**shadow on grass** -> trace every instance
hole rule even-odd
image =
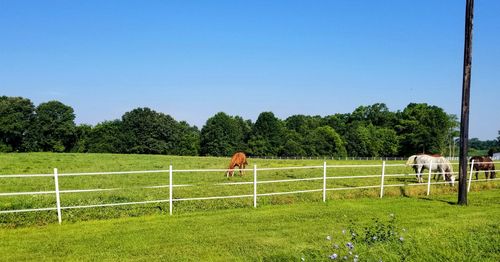
[[[406,187],[399,187],[400,193],[402,197],[408,198],[411,197],[407,194],[406,190]]]
[[[450,205],[458,205],[456,201],[452,201],[440,199],[435,199],[427,197],[422,197],[418,199],[428,201],[439,202],[446,203]]]

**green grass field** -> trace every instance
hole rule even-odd
[[[12,229],[0,228],[0,251],[2,261],[48,260],[75,261],[157,260],[170,261],[302,261],[326,261],[331,254],[348,255],[345,246],[347,239],[342,230],[352,227],[362,235],[364,226],[372,226],[372,217],[385,221],[395,213],[398,233],[405,237],[403,241],[382,241],[370,244],[363,241],[353,242],[355,246],[348,261],[353,261],[353,255],[359,255],[359,261],[466,261],[500,261],[500,229],[498,223],[500,216],[500,189],[479,192],[472,192],[469,197],[469,206],[464,207],[450,204],[456,200],[455,195],[424,197],[393,197],[381,199],[367,198],[320,203],[316,202],[287,205],[264,206],[256,209],[231,209],[201,212],[197,211],[170,216],[163,214],[113,219],[27,227]],[[339,249],[332,248],[333,244],[339,244]],[[325,238],[329,235],[333,238],[329,241]]]
[[[225,169],[229,158],[187,157],[149,155],[78,154],[27,153],[29,154],[0,154],[1,174],[28,174],[51,173],[56,166],[61,173],[147,170],[167,170],[171,163],[175,169]],[[114,175],[66,176],[59,177],[60,190],[121,188],[120,190],[105,192],[61,193],[61,203],[62,207],[160,200],[169,199],[169,188],[143,188],[151,186],[168,185],[168,173],[157,173]],[[173,193],[175,199],[184,198],[224,196],[253,194],[253,184],[223,186],[219,183],[254,181],[250,169],[245,176],[225,177],[223,172],[202,172],[174,173],[174,185],[189,184],[189,187],[175,187]],[[148,204],[63,210],[62,215],[63,222],[72,222],[123,217],[132,217],[151,214],[163,214],[169,210],[168,203],[152,203]],[[174,213],[179,214],[196,211],[208,211],[232,208],[252,208],[253,198],[246,198],[186,201],[174,202]],[[36,177],[34,178],[0,178],[0,193],[50,191],[54,191],[54,182],[52,177]],[[0,196],[0,210],[7,210],[55,207],[55,194],[39,195]],[[14,227],[34,224],[39,225],[58,222],[54,211],[25,213],[0,214],[0,227]],[[258,198],[258,206],[319,202],[322,198],[322,192],[307,193],[272,196],[262,196]],[[322,189],[322,180],[258,184],[258,194],[317,189]],[[258,171],[258,181],[322,177],[323,169],[278,170]],[[320,166],[324,160],[275,160],[249,159],[250,167],[255,164],[259,167]],[[327,175],[331,177],[370,175],[381,175],[381,166],[376,167],[346,167],[328,168]],[[327,200],[350,199],[365,197],[379,197],[379,188],[357,189],[338,191],[328,191]],[[351,187],[380,185],[380,177],[352,179],[328,179],[327,188],[347,188]],[[387,177],[384,184],[409,184],[417,182],[410,168],[402,166],[387,166],[385,174],[410,174],[405,177]],[[384,197],[425,195],[426,185],[415,187],[385,187]],[[382,161],[348,161],[328,160],[327,165],[380,165]],[[456,194],[457,187],[451,187],[444,185],[432,185],[430,194]],[[485,190],[499,187],[499,182],[473,183],[472,190]],[[402,164],[404,161],[390,161],[386,164]]]
[[[36,260],[145,260],[188,261],[299,261],[323,261],[336,252],[340,257],[347,255],[350,262],[356,254],[363,261],[500,261],[500,235],[498,223],[500,216],[500,191],[497,180],[473,184],[468,206],[455,206],[457,186],[432,185],[430,198],[425,196],[426,186],[387,187],[383,199],[378,198],[379,188],[338,191],[328,191],[327,203],[321,203],[322,192],[259,197],[257,210],[252,207],[252,198],[174,202],[174,216],[168,216],[168,203],[63,210],[63,225],[58,225],[55,211],[6,214],[0,214],[0,261]],[[60,173],[167,169],[171,163],[175,169],[224,169],[229,158],[210,158],[140,155],[31,153],[27,154],[0,154],[1,174],[26,174],[51,173],[56,166]],[[168,188],[146,189],[141,187],[168,184],[168,173],[148,174],[60,177],[60,190],[107,188],[123,188],[123,190],[106,192],[66,193],[61,195],[62,206],[86,205],[164,199],[168,199]],[[253,194],[253,185],[221,186],[217,183],[252,181],[251,171],[244,177],[225,178],[223,173],[174,173],[174,184],[189,184],[194,186],[174,188],[174,198]],[[52,177],[34,178],[0,178],[0,193],[54,190],[54,182]],[[51,195],[0,196],[0,210],[55,207],[55,196]],[[322,177],[322,169],[259,171],[259,181],[283,179]],[[258,193],[314,189],[322,188],[322,180],[298,182],[259,184]],[[273,160],[249,159],[250,165],[257,164],[259,168],[272,167],[322,165],[323,160]],[[348,168],[328,168],[328,176],[376,175],[381,173],[381,167],[366,167]],[[386,178],[386,184],[415,183],[415,177],[410,169],[403,166],[386,167],[386,174],[411,174],[404,177]],[[380,184],[380,178],[328,180],[328,188],[348,187]],[[381,164],[381,161],[346,161],[328,160],[327,165],[364,164]],[[360,237],[354,241],[341,233],[344,228],[354,230]],[[374,233],[380,234],[380,240],[372,243],[362,238]],[[355,246],[350,256],[344,244],[351,240]],[[389,230],[398,232],[393,238],[382,238]],[[389,222],[391,213],[395,215],[397,222]],[[380,219],[381,223],[375,223],[373,219]],[[325,240],[329,234],[333,240]],[[340,249],[332,248],[337,243]]]

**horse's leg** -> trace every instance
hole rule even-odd
[[[412,168],[416,174],[416,177],[418,181],[418,170],[417,166],[412,166]]]
[[[243,169],[242,172],[244,177],[245,173],[245,166],[244,162],[241,166],[240,170],[241,172],[241,167]]]
[[[423,165],[420,172],[419,171],[420,175],[419,177],[420,179],[420,183],[421,183],[425,182],[423,180],[423,176],[422,172],[425,171],[426,167],[425,169],[425,165]],[[431,175],[430,173],[429,175]]]
[[[421,173],[422,169],[422,166],[420,165],[418,166],[417,167],[417,179],[418,183],[421,183],[422,181]]]
[[[233,164],[232,163],[229,167],[228,172],[228,177],[232,177],[234,173],[234,169],[235,165]]]
[[[438,182],[440,179],[441,176],[445,182],[446,180],[446,172],[444,168],[440,167],[439,166],[439,170],[436,170],[440,172],[436,172],[437,174],[436,173],[437,178],[436,181]]]

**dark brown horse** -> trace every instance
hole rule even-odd
[[[234,173],[234,169],[237,165],[239,167],[240,175],[241,176],[245,175],[244,174],[244,170],[246,165],[248,164],[246,160],[246,155],[242,152],[237,152],[232,156],[229,167],[228,166],[228,171],[226,172],[226,176],[229,177],[231,176],[232,177]],[[243,169],[243,173],[242,171]]]
[[[484,171],[487,180],[487,178],[492,179],[496,177],[494,164],[491,158],[487,156],[473,156],[470,160],[470,161],[474,160],[473,169],[474,171],[475,169],[476,180],[478,180],[478,175],[479,171]]]

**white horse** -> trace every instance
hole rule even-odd
[[[411,165],[414,170],[415,170],[418,182],[420,183],[423,182],[422,173],[423,170],[432,168],[431,172],[434,171],[439,171],[435,177],[436,181],[440,180],[440,176],[442,176],[444,180],[449,182],[453,186],[455,181],[455,177],[453,174],[453,170],[452,166],[449,161],[445,158],[440,156],[420,155],[411,155],[406,163],[407,166]]]

